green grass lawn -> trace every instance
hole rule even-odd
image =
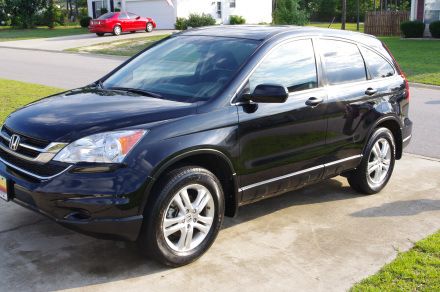
[[[20,29],[8,27],[0,27],[0,42],[19,40],[33,39],[42,38],[48,38],[64,36],[83,34],[88,33],[88,31],[86,28],[82,28],[78,26],[62,26],[51,29],[45,27],[40,27],[32,29]]]
[[[150,46],[156,42],[168,36],[170,36],[167,34],[163,35],[159,35],[139,38],[127,40],[123,40],[104,43],[102,43],[86,47],[84,47],[69,49],[66,51],[73,52],[101,54],[124,56],[132,56],[144,49]]]
[[[396,37],[380,37],[381,40],[384,41],[389,48],[411,82],[425,83],[426,84],[440,85],[440,40],[407,40]]]
[[[36,100],[47,96],[53,94],[64,91],[62,89],[56,88],[33,84],[15,81],[0,79],[0,102],[1,106],[0,111],[0,124],[3,123],[4,119],[13,111],[31,102]]]
[[[381,269],[378,273],[364,280],[352,288],[351,291],[440,291],[440,232],[439,232],[417,243],[410,251],[399,254],[395,260]]]

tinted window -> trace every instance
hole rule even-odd
[[[135,19],[139,16],[138,15],[131,13],[127,13],[130,19]]]
[[[120,13],[118,19],[129,19],[129,18],[126,13]]]
[[[252,75],[249,81],[250,85],[250,92],[253,92],[256,86],[263,84],[273,84],[282,85],[288,88],[289,92],[293,92],[317,87],[317,73],[314,52],[311,40],[300,40],[281,45],[273,50],[264,60]]]
[[[353,44],[341,41],[325,40],[321,40],[320,42],[324,57],[324,61],[327,78],[330,84],[336,84],[359,81],[366,80],[366,75],[365,64],[357,46]]]
[[[383,78],[391,76],[393,76],[395,72],[394,68],[382,57],[370,50],[365,48],[362,48],[362,53],[366,61],[368,70],[372,78]]]
[[[257,48],[260,42],[251,40],[234,38],[199,36],[181,36],[171,38],[152,47],[134,59],[107,79],[103,84],[104,88],[119,87],[126,87],[145,90],[160,94],[165,99],[187,102],[205,101],[218,95],[231,80],[242,65]]]
[[[107,13],[102,15],[97,19],[102,20],[103,20],[112,18],[115,14],[116,13]]]

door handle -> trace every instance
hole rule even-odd
[[[378,92],[377,89],[369,88],[365,91],[365,94],[371,96],[377,93]]]
[[[312,97],[310,98],[304,103],[308,106],[312,106],[312,107],[316,106],[320,104],[324,101],[323,98]]]

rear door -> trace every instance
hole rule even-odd
[[[373,121],[377,118],[373,109],[375,102],[377,86],[371,82],[368,78],[366,67],[363,57],[357,44],[348,41],[336,39],[320,39],[318,47],[321,55],[325,80],[327,86],[328,98],[327,117],[328,115],[328,127],[326,143],[328,148],[329,153],[326,158],[326,167],[324,176],[329,177],[342,172],[343,170],[356,167],[361,159],[362,147],[362,141],[367,129],[364,127],[366,120],[370,119]]]
[[[250,77],[245,91],[252,93],[256,86],[263,84],[273,84],[285,86],[289,91],[289,98],[284,104],[246,104],[238,106],[239,115],[240,165],[240,182],[243,193],[243,201],[251,201],[267,195],[272,195],[307,184],[320,178],[323,170],[320,159],[325,147],[325,142],[327,122],[325,115],[327,98],[325,89],[319,86],[316,58],[311,38],[286,42],[277,46],[270,52],[266,56]],[[309,99],[322,101],[314,106],[310,106],[306,104]]]

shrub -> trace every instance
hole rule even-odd
[[[274,24],[289,25],[289,24],[302,25],[308,23],[309,19],[308,13],[304,10],[300,9],[299,0],[277,0],[277,6],[274,12]]]
[[[214,18],[211,15],[203,13],[201,15],[197,14],[190,14],[188,19],[187,20],[187,27],[193,27],[191,28],[200,27],[214,25],[216,24],[216,22]]]
[[[189,19],[181,18],[177,18],[176,21],[175,28],[179,30],[184,30],[188,28],[189,27],[193,27],[191,28],[206,26],[214,25],[216,22],[215,20],[211,15],[207,14],[190,14],[188,18]]]
[[[236,25],[245,24],[246,22],[245,18],[241,16],[235,15],[231,15],[230,18],[229,23],[232,25]]]
[[[187,28],[187,20],[184,18],[179,17],[176,19],[175,28],[178,30],[186,30]]]
[[[401,31],[405,38],[419,38],[423,37],[423,34],[425,29],[425,25],[423,22],[419,21],[405,21],[407,22],[402,22],[400,26]]]
[[[435,21],[430,24],[429,29],[432,36],[436,38],[440,38],[440,21]]]
[[[80,20],[80,23],[81,27],[86,28],[90,25],[90,22],[92,18],[88,16],[84,17],[83,16]]]

